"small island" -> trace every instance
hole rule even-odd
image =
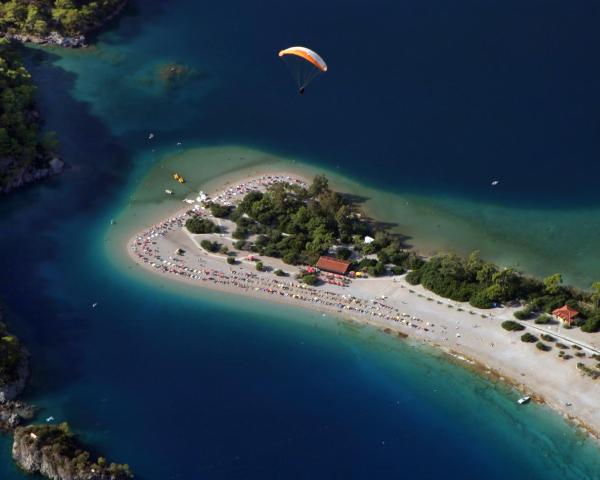
[[[600,328],[600,282],[587,291],[564,285],[558,273],[541,280],[484,260],[474,251],[467,259],[448,252],[424,259],[403,244],[403,237],[368,216],[352,196],[334,191],[323,175],[310,180],[280,171],[223,184],[208,194],[202,191],[183,200],[187,206],[136,235],[129,242],[128,251],[134,262],[148,271],[197,286],[310,309],[375,326],[389,334],[438,347],[455,359],[477,366],[478,371],[495,376],[547,403],[597,436],[600,431],[600,413],[587,392],[600,376],[600,352],[590,335]]]

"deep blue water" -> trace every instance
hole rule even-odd
[[[303,312],[230,299],[207,292],[175,292],[173,287],[135,280],[112,267],[101,246],[110,218],[126,206],[128,196],[153,160],[145,140],[149,131],[157,133],[157,145],[235,143],[254,145],[345,170],[353,176],[386,188],[490,200],[489,179],[502,175],[503,203],[555,205],[595,202],[598,148],[598,11],[596,3],[525,2],[306,2],[296,8],[276,1],[205,3],[181,0],[168,2],[137,2],[89,52],[32,52],[28,61],[40,86],[40,104],[49,127],[60,134],[63,155],[74,168],[62,176],[0,201],[0,289],[12,327],[31,347],[35,371],[27,397],[44,409],[40,414],[68,420],[87,442],[113,460],[129,462],[142,479],[253,478],[357,478],[407,475],[412,478],[597,478],[600,452],[543,408],[516,409],[514,395],[439,359],[367,329],[355,329]],[[329,73],[316,80],[301,99],[294,91],[294,83],[274,54],[281,48],[298,42],[316,48],[330,64]],[[156,65],[177,60],[204,73],[181,89],[164,90],[154,79]],[[9,445],[0,443],[0,478],[21,478],[8,461]]]

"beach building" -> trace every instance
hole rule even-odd
[[[565,305],[552,311],[552,314],[560,320],[570,325],[575,318],[579,313],[578,311],[572,308],[567,305]]]
[[[321,256],[317,262],[316,267],[323,271],[342,275],[346,274],[350,266],[350,262],[326,256]]]

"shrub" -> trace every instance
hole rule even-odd
[[[405,269],[401,266],[393,266],[391,270],[394,275],[401,275],[405,273]]]
[[[507,320],[507,321],[502,322],[501,327],[508,331],[520,331],[525,329],[525,327],[519,323],[511,320]]]
[[[581,330],[588,333],[598,332],[600,329],[600,314],[596,314],[588,318],[585,322],[581,327]]]
[[[215,242],[212,242],[208,240],[202,240],[200,244],[202,248],[203,248],[208,251],[213,253],[218,251],[220,247],[219,243]]]
[[[552,317],[550,315],[546,314],[543,314],[536,318],[534,323],[537,324],[548,324],[551,320]]]
[[[416,269],[418,270],[413,270],[406,275],[406,280],[409,284],[413,285],[417,285],[420,284],[421,280],[421,274],[420,270]]]
[[[515,319],[516,318],[520,320],[527,320],[531,318],[532,314],[530,310],[526,308],[525,309],[519,310],[514,312]]]
[[[237,262],[235,258],[234,257],[228,256],[227,259],[227,263],[231,265],[236,264]]]
[[[246,250],[247,248],[247,243],[246,241],[242,239],[235,242],[234,247],[239,250]]]
[[[210,210],[213,216],[219,218],[224,218],[229,216],[232,210],[232,207],[230,206],[221,205],[216,203],[211,203],[210,208]]]
[[[493,299],[489,295],[487,289],[485,289],[477,292],[470,298],[469,303],[474,307],[484,309],[488,309],[493,307]]]
[[[219,227],[208,219],[197,217],[192,217],[187,220],[185,226],[191,233],[196,234],[202,234],[215,233],[219,232]]]
[[[223,245],[219,248],[219,253],[223,254],[227,254],[228,252],[229,251],[227,246]]]
[[[541,351],[547,351],[551,350],[552,347],[547,345],[540,341],[539,340],[536,344],[536,348]]]
[[[314,285],[317,283],[318,279],[318,278],[316,275],[312,274],[307,274],[302,277],[302,280],[305,284],[310,285]]]
[[[276,269],[273,273],[277,276],[287,276],[287,273],[280,269]]]
[[[537,341],[538,339],[537,337],[528,332],[527,332],[520,337],[522,342],[531,343],[533,343]]]
[[[336,253],[337,258],[344,260],[348,260],[352,255],[352,250],[351,250],[347,248],[339,248]]]
[[[264,266],[263,262],[259,261],[258,261],[255,266],[256,270],[260,272],[262,272],[264,270]]]
[[[548,334],[541,334],[540,336],[544,341],[553,342],[555,341],[555,338],[552,336]]]
[[[558,342],[557,341],[556,346],[557,348],[562,349],[569,349],[569,346],[566,345],[562,343]]]

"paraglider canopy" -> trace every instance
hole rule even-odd
[[[301,46],[296,46],[279,51],[279,57],[286,62],[292,73],[298,85],[300,94],[303,94],[306,87],[316,76],[327,71],[328,67],[322,57],[312,50]]]

